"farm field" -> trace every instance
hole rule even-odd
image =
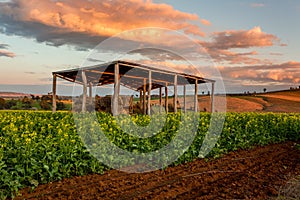
[[[300,112],[300,91],[299,89],[297,90],[285,91],[271,92],[249,96],[233,96],[228,98],[229,108],[228,106],[228,111],[235,112],[242,112],[246,109],[247,111],[256,112],[288,112],[286,113],[293,112]],[[235,101],[241,101],[235,103],[231,101],[231,99],[235,99]]]
[[[273,144],[261,147],[257,147],[247,150],[239,150],[228,154],[221,158],[206,162],[205,160],[197,160],[186,164],[168,168],[164,170],[160,170],[149,173],[139,174],[129,174],[115,170],[108,171],[101,175],[90,175],[65,179],[49,184],[39,186],[32,192],[28,189],[21,190],[23,196],[15,199],[105,199],[266,199],[284,194],[286,198],[290,198],[299,197],[300,167],[300,153],[295,147],[295,142],[287,142],[279,144]],[[294,176],[298,177],[299,181],[297,186],[286,184]],[[290,190],[284,190],[287,185]]]
[[[16,111],[1,111],[0,116],[0,141],[1,145],[0,152],[0,194],[2,199],[16,194],[21,188],[36,188],[33,193],[41,188],[60,183],[56,181],[70,181],[66,178],[88,175],[87,177],[98,177],[103,173],[117,173],[101,163],[90,154],[78,136],[72,113],[68,112],[58,112],[54,114],[50,112]],[[294,145],[300,140],[300,114],[250,113],[227,113],[222,133],[217,143],[208,155],[208,159],[219,158],[228,153],[242,149],[248,149],[257,146],[262,146],[275,143],[283,143],[287,141],[294,141],[290,145],[292,163],[293,169],[299,165],[299,160],[297,156],[299,145]],[[98,117],[101,127],[107,138],[116,145],[129,151],[150,152],[160,148],[168,143],[176,136],[180,120],[183,114],[168,114],[167,122],[160,132],[154,136],[143,139],[130,136],[117,127],[116,121],[109,114],[99,113]],[[213,170],[226,171],[246,170],[247,166],[237,165],[235,169],[211,167],[212,162],[218,162],[218,159],[206,163],[204,159],[198,159],[199,150],[208,129],[210,120],[210,113],[202,113],[200,117],[199,126],[194,140],[190,147],[173,165],[169,170],[180,168],[189,168],[189,166],[198,166],[198,164],[189,164],[189,162],[202,163],[194,170],[215,171]],[[144,116],[136,116],[132,119],[141,125],[149,123],[149,118]],[[157,170],[154,174],[160,173],[159,180],[163,180],[169,176],[161,174],[166,171]],[[68,191],[72,187],[62,182],[64,186],[61,191]],[[129,123],[127,118],[118,121],[122,124]],[[258,169],[268,172],[268,168],[263,165]],[[131,176],[136,177],[132,174],[123,175],[124,181]],[[111,185],[115,182],[113,178],[108,180],[107,185]],[[100,189],[96,195],[107,194]],[[25,196],[28,189],[20,190]],[[155,117],[156,122],[162,121],[160,117]],[[291,170],[290,175],[296,174],[296,170]],[[274,158],[283,158],[277,153]],[[265,152],[273,152],[274,148],[269,149]],[[106,154],[102,156],[110,157],[112,155]],[[250,159],[249,165],[255,161]],[[53,195],[59,195],[56,190]],[[282,175],[278,174],[274,178],[279,175],[280,181]],[[287,167],[284,163],[283,170]],[[216,194],[212,191],[208,194]],[[131,181],[126,183],[132,185]]]
[[[0,200],[189,200],[300,200],[300,25],[300,0],[277,1],[265,0],[226,1],[134,0],[0,0]]]
[[[262,93],[249,95],[239,94],[226,95],[227,112],[277,112],[281,113],[300,112],[300,89],[292,90],[272,92]],[[198,107],[200,111],[210,111],[211,109],[210,97],[206,95],[198,95]],[[193,109],[194,105],[194,100],[192,95],[187,98],[187,109]],[[217,95],[215,97],[216,104],[219,101],[224,101],[224,98]],[[179,105],[183,105],[183,98],[179,96]],[[173,99],[169,97],[169,104],[173,106]],[[159,105],[159,100],[152,100],[152,103]]]

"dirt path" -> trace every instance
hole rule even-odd
[[[227,199],[265,199],[273,196],[277,196],[279,187],[285,185],[290,178],[296,175],[300,175],[300,151],[296,149],[294,142],[286,142],[287,143],[269,145],[264,147],[257,147],[250,150],[241,150],[228,154],[221,158],[207,162],[203,160],[197,160],[191,163],[149,173],[139,174],[129,174],[113,170],[109,171],[102,175],[91,175],[67,179],[57,182],[39,186],[32,193],[28,193],[28,188],[22,191],[23,196],[16,199],[123,199]]]

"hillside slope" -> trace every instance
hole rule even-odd
[[[227,111],[239,112],[243,112],[244,110],[251,111],[256,112],[254,111],[265,112],[300,112],[300,90],[293,90],[291,91],[282,91],[259,94],[251,96],[239,96],[239,95],[227,97]],[[239,103],[236,99],[243,100],[243,101]],[[255,103],[255,107],[253,103]]]

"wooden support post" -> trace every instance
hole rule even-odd
[[[215,112],[214,109],[214,97],[215,93],[214,95],[215,91],[214,93],[215,88],[215,84],[216,83],[212,82],[212,86],[211,99],[211,111],[212,113]]]
[[[115,64],[114,73],[114,92],[113,99],[112,112],[114,116],[118,115],[119,113],[119,99],[120,87],[120,83],[119,68],[119,64],[117,63]]]
[[[86,75],[84,71],[82,71],[82,75],[83,87],[83,92],[82,107],[82,112],[86,112],[87,95],[87,80]]]
[[[174,78],[174,97],[173,101],[174,109],[174,113],[178,112],[177,111],[177,98],[178,100],[177,95],[178,95],[177,92],[177,75],[175,75]]]
[[[165,88],[165,108],[167,114],[168,112],[168,83],[166,83]]]
[[[159,90],[159,94],[160,98],[159,100],[160,110],[160,114],[162,111],[162,87],[160,87]]]
[[[140,89],[140,102],[139,100],[140,104],[139,102],[140,106],[141,111],[142,110],[143,98],[143,91],[144,90]]]
[[[152,73],[153,72],[149,71],[149,76],[148,91],[148,98],[147,105],[148,103],[147,108],[147,113],[150,117],[151,113],[151,93],[152,87],[151,89],[152,85]]]
[[[186,85],[184,85],[184,92],[183,90],[184,94],[184,112],[185,114],[187,109],[186,106]]]
[[[194,104],[194,108],[195,112],[198,112],[198,79],[195,79],[195,89]]]
[[[146,89],[147,81],[145,77],[144,81],[143,90],[143,114],[146,114],[146,108],[147,110],[146,105]]]
[[[89,84],[89,99],[91,106],[93,103],[93,99],[92,92],[93,86],[91,82]]]
[[[53,81],[52,96],[52,112],[55,113],[57,108],[56,101],[56,86],[57,80],[57,76],[54,72],[53,77]]]

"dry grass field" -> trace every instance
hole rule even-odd
[[[245,95],[231,95],[226,97],[227,105],[227,112],[288,112],[286,113],[293,112],[300,112],[300,90],[294,90],[290,91],[280,91],[254,95],[249,96]],[[204,107],[209,105],[209,98],[206,98],[206,100],[199,100],[200,111]]]
[[[290,91],[285,91],[273,92],[264,94],[260,94],[256,96],[252,96],[248,97],[249,96],[241,97],[235,97],[237,98],[241,98],[250,102],[254,102],[259,104],[262,106],[262,110],[259,111],[264,112],[300,112],[300,90],[294,90]],[[252,107],[248,104],[245,104],[245,106],[250,107]],[[235,110],[238,111],[240,110]]]
[[[261,94],[251,95],[228,95],[226,98],[226,104],[227,112],[288,112],[286,113],[293,112],[300,112],[300,90],[293,90],[289,91],[282,91],[265,93]],[[210,111],[211,109],[210,100],[210,96],[203,96],[199,95],[198,100],[198,107],[200,111]],[[193,96],[187,96],[187,109],[194,109],[194,101]],[[183,97],[178,98],[179,104],[178,102],[179,107],[183,105]],[[215,100],[217,105],[222,99],[216,95]],[[151,103],[157,105],[159,104],[159,100],[152,100]],[[173,105],[173,99],[169,97],[169,105]]]

